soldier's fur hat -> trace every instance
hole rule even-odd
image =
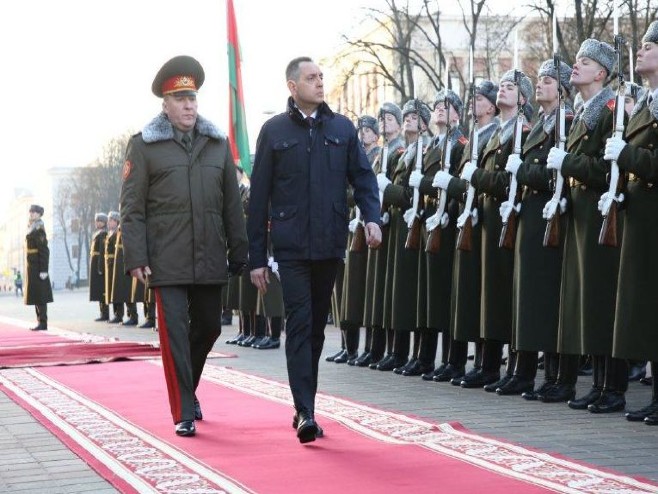
[[[481,95],[490,101],[492,105],[496,108],[496,114],[500,113],[496,105],[497,94],[499,87],[490,80],[483,80],[477,85],[475,89],[475,93]]]
[[[95,216],[95,221],[100,221],[107,224],[108,218],[107,214],[103,213],[96,213]]]
[[[564,90],[566,90],[569,94],[572,92],[573,88],[570,82],[571,72],[572,74],[572,68],[564,62],[560,61],[560,80],[559,82]],[[555,68],[553,59],[548,59],[541,64],[538,73],[538,78],[547,76],[557,80],[557,71]]]
[[[370,129],[377,135],[379,135],[379,128],[377,119],[369,115],[364,115],[359,118],[357,124],[357,129],[366,128]]]
[[[658,43],[658,21],[653,21],[648,27],[646,32],[643,38],[642,37],[642,42],[649,42]]]
[[[421,118],[427,127],[429,124],[431,116],[430,110],[426,104],[419,100],[411,99],[404,104],[402,111],[402,118],[404,118],[407,114],[415,112],[418,105],[418,110]],[[419,101],[417,106],[416,101]]]
[[[391,102],[384,102],[381,107],[379,113],[379,118],[381,118],[384,113],[389,113],[395,117],[399,125],[401,125],[403,117],[402,115],[402,111],[399,106]]]
[[[34,204],[32,204],[29,209],[29,212],[35,212],[41,215],[45,214],[44,213],[44,209],[42,206]]]
[[[117,221],[115,222],[120,222],[120,213],[117,211],[110,211],[108,214],[108,218]]]
[[[534,92],[533,85],[531,81],[522,71],[518,71],[519,73],[519,89],[522,95],[525,99],[526,103],[530,101]],[[509,82],[516,83],[515,76],[516,71],[513,69],[506,72],[502,77],[500,81],[501,83],[505,82]]]
[[[615,49],[609,44],[592,38],[584,40],[575,58],[587,57],[595,61],[605,68],[609,76],[612,72],[616,63]]]
[[[461,99],[455,92],[450,89],[446,89],[444,88],[438,92],[435,98],[433,108],[434,110],[439,103],[443,103],[446,99],[453,107],[461,118],[463,111],[463,103]]]

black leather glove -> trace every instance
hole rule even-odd
[[[229,277],[238,276],[242,273],[247,263],[233,261],[229,261],[228,264],[228,275]]]

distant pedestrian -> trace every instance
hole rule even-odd
[[[16,275],[14,280],[15,294],[18,298],[20,292],[21,298],[23,295],[23,281],[22,276],[20,271],[16,271]]]

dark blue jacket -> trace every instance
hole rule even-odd
[[[346,117],[333,113],[324,102],[318,109],[317,116],[312,129],[289,97],[288,111],[272,118],[263,125],[257,141],[254,167],[251,177],[251,193],[247,228],[250,246],[249,252],[251,269],[267,266],[267,228],[269,220],[275,260],[318,260],[345,257],[348,228],[347,183],[351,184],[354,190],[354,197],[365,221],[380,223],[380,209],[376,178],[359,141],[355,127]]]

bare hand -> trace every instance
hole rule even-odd
[[[365,229],[366,243],[369,247],[374,249],[378,248],[381,243],[382,239],[382,235],[381,230],[378,224],[373,222],[370,222],[365,225]]]
[[[251,282],[256,286],[258,290],[261,294],[265,294],[267,290],[267,286],[270,282],[269,275],[269,269],[265,267],[261,268],[252,269],[250,273]]]
[[[130,270],[131,276],[137,278],[141,283],[146,284],[147,279],[152,273],[149,266],[143,266],[145,267],[140,267]]]

